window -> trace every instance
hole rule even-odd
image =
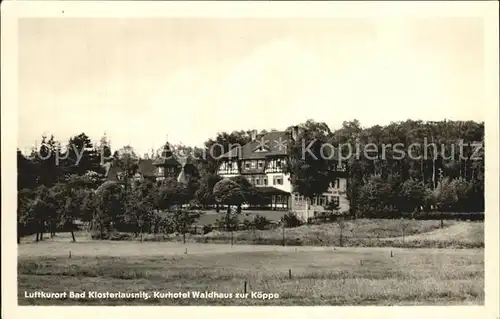
[[[273,185],[283,185],[283,176],[274,176],[273,179]]]
[[[276,166],[277,168],[281,168],[282,166],[281,160],[277,160],[276,162]]]
[[[259,161],[258,164],[258,168],[261,169],[264,167],[264,161]]]
[[[337,178],[335,180],[335,188],[340,188],[340,180],[341,179]]]
[[[256,161],[251,161],[251,168],[254,169],[256,168]]]
[[[249,162],[245,162],[245,167],[246,169],[250,169],[250,163]]]
[[[263,178],[263,185],[268,185],[268,182],[267,178]]]
[[[327,205],[328,201],[328,197],[323,195],[320,198],[320,205],[323,206]]]
[[[333,196],[332,198],[335,205],[339,205],[339,197],[337,196]]]
[[[163,168],[162,167],[158,167],[158,175],[163,175],[164,173]]]
[[[258,178],[255,179],[256,185],[260,185],[260,179]]]

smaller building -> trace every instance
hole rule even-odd
[[[136,180],[147,179],[155,181],[159,181],[171,178],[175,178],[182,183],[188,183],[190,179],[197,176],[198,174],[196,167],[189,158],[180,158],[175,155],[171,148],[170,144],[166,143],[157,157],[152,159],[135,159],[132,168],[133,174],[132,178]],[[109,158],[104,165],[106,181],[122,181],[124,177],[124,171],[116,159]]]

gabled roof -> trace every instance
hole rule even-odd
[[[153,161],[150,159],[139,159],[138,164],[137,162],[138,168],[138,173],[142,175],[143,176],[155,176],[156,168],[153,164]]]
[[[160,155],[152,164],[156,166],[175,166],[180,167],[181,165],[172,151],[170,146],[167,142],[164,146],[162,151]]]
[[[290,141],[290,136],[288,132],[282,131],[274,131],[265,134],[261,137],[244,145],[240,148],[235,148],[221,156],[221,158],[255,159],[264,159],[271,156],[288,155],[287,148]],[[263,149],[263,151],[259,151],[259,149]]]
[[[165,157],[167,158],[160,157],[155,160],[152,164],[156,166],[168,166],[166,165],[173,166],[181,166],[181,165],[177,160],[177,159],[172,156],[170,157]]]

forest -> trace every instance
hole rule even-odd
[[[63,231],[74,232],[80,223],[89,225],[97,238],[105,238],[105,234],[113,231],[142,233],[185,233],[203,212],[203,208],[224,206],[228,208],[220,222],[231,228],[237,220],[231,215],[241,213],[242,204],[254,205],[262,202],[255,189],[245,178],[237,177],[229,181],[217,176],[218,156],[217,150],[223,150],[234,144],[244,145],[251,140],[251,131],[221,132],[204,143],[205,149],[183,145],[172,145],[173,151],[191,157],[197,173],[185,184],[173,179],[167,179],[160,182],[134,179],[139,157],[130,144],[114,150],[105,136],[96,144],[84,133],[72,137],[66,142],[59,141],[53,136],[42,136],[41,143],[27,153],[17,149],[18,186],[18,209],[17,213],[18,243],[23,235],[36,234],[36,240],[43,240],[43,234]],[[309,199],[325,191],[332,178],[331,164],[345,163],[347,168],[347,195],[350,205],[349,212],[338,212],[349,218],[431,218],[433,214],[443,218],[453,218],[458,214],[465,214],[470,220],[484,215],[484,123],[445,120],[436,122],[412,121],[396,122],[383,126],[362,127],[358,120],[343,122],[340,128],[332,130],[326,123],[309,120],[299,124],[299,138],[289,144],[289,154],[285,168],[290,175],[293,189]],[[104,162],[111,162],[124,170],[124,183],[111,183],[105,179]],[[325,144],[334,150],[335,156],[324,157]],[[304,156],[303,144],[310,146]],[[208,157],[206,149],[215,150]],[[363,150],[353,155],[352,150]],[[156,155],[152,149],[151,158]],[[339,208],[329,207],[333,211]],[[214,148],[215,144],[223,146]],[[237,208],[233,213],[232,206]]]

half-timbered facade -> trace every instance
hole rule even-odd
[[[270,132],[258,138],[255,130],[252,134],[252,139],[248,144],[233,149],[221,156],[218,171],[219,175],[227,178],[242,175],[264,195],[270,197],[270,203],[266,208],[290,210],[298,213],[305,219],[313,216],[307,216],[311,212],[325,210],[331,201],[338,203],[340,211],[348,211],[349,203],[346,197],[347,180],[346,165],[332,164],[333,177],[331,186],[327,192],[310,202],[299,194],[294,193],[290,178],[285,168],[288,156],[287,144],[298,135],[298,128],[294,127],[291,132],[279,131]]]

